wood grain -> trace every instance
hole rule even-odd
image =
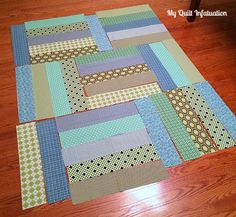
[[[14,24],[20,24],[26,21],[70,15],[81,13],[92,14],[96,11],[147,3],[151,6],[174,37],[203,75],[212,85],[235,114],[236,110],[236,72],[235,68],[236,62],[236,42],[235,38],[236,26],[236,20],[234,16],[236,12],[236,0],[228,0],[202,1],[201,8],[208,10],[224,10],[228,11],[228,17],[206,17],[202,19],[198,18],[194,23],[188,23],[185,17],[179,17],[175,19],[166,15],[166,10],[171,9],[175,10],[182,9],[187,10],[190,1],[179,0],[175,1],[167,0],[115,0],[111,1],[91,0],[23,0],[0,0],[0,33],[1,37],[0,44],[1,49],[0,68],[0,116],[1,120],[0,127],[0,161],[1,165],[0,174],[0,216],[14,217],[18,216],[51,217],[65,217],[69,216],[90,217],[152,216],[202,217],[209,216],[226,216],[231,217],[236,216],[236,148],[229,149],[197,159],[174,168],[168,169],[171,175],[169,179],[162,182],[115,194],[74,206],[72,205],[70,200],[22,211],[21,206],[19,167],[17,150],[15,126],[18,122],[17,115],[17,105],[13,56],[11,45],[10,26]]]

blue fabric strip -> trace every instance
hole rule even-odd
[[[90,16],[86,16],[86,19],[88,23],[89,28],[93,37],[95,40],[99,50],[102,51],[111,50],[112,48],[112,47],[108,38],[97,16],[96,15],[92,15]]]
[[[135,100],[135,103],[143,121],[145,126],[158,153],[158,154],[166,167],[169,167],[174,166],[180,164],[182,162],[169,135],[164,126],[155,107],[152,102],[151,98],[149,96],[148,98],[144,98],[139,100]]]
[[[55,120],[45,120],[47,121],[37,122],[36,125],[37,131],[40,147],[40,151],[42,159],[42,164],[44,173],[46,188],[47,198],[49,204],[66,199],[70,197],[70,195],[67,178],[62,156],[61,149],[58,136]]]
[[[151,17],[153,18],[142,19],[144,20],[139,20],[128,22],[111,25],[108,25],[103,27],[106,32],[109,32],[122,30],[134,28],[142,27],[150,25],[160,24],[161,23],[159,19],[156,17]]]
[[[149,46],[150,45],[140,45],[139,44],[138,49],[142,55],[145,61],[149,67],[155,74],[157,78],[159,84],[162,90],[166,90],[165,91],[174,89],[177,87],[175,83],[173,81],[165,68],[156,56],[152,50]]]
[[[11,25],[12,41],[14,57],[14,60],[15,66],[19,66],[28,65],[30,64],[30,59],[28,46],[26,33],[25,26],[23,25],[13,25],[12,27]]]
[[[224,126],[227,130],[234,140],[236,140],[236,117],[231,111],[220,97],[213,88],[207,81],[203,81],[205,82],[198,83],[193,85],[202,96],[206,102],[209,107],[213,112],[219,120]]]
[[[32,85],[32,74],[31,67],[27,65],[26,66],[22,66],[16,67],[16,76],[17,88],[18,108],[19,123],[26,122],[31,121],[36,119],[35,112],[34,101]]]

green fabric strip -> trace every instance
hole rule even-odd
[[[26,22],[25,23],[26,30],[39,28],[55,26],[60,25],[65,25],[74,23],[78,22],[82,22],[85,21],[85,17],[84,14],[80,14],[80,15],[69,16],[56,18],[41,20],[32,21]]]
[[[120,23],[123,23],[133,21],[145,19],[156,17],[155,13],[152,11],[146,11],[144,12],[128,14],[124,16],[123,15],[119,16],[111,17],[107,18],[103,18],[99,19],[101,23],[103,26],[112,25]]]
[[[147,11],[151,11],[152,10],[148,4],[144,4],[144,5],[133,6],[129,7],[115,9],[100,11],[96,12],[96,14],[98,17],[99,18],[111,17],[116,16],[127,15],[133,13],[138,13]]]
[[[160,159],[159,158],[155,150],[155,146],[151,144],[147,144],[131,149],[126,150],[116,153],[102,157],[97,158],[93,160],[88,160],[82,163],[72,165],[67,167],[69,178],[70,183],[81,181],[87,179],[94,177],[99,176],[119,170],[135,166],[152,161]]]
[[[205,126],[208,132],[219,148],[220,149],[228,148],[229,147],[233,147],[235,144],[235,142],[215,115],[208,106],[207,104],[198,91],[193,87],[184,87],[186,88],[182,88],[182,92],[185,94],[186,98],[189,102],[192,107],[200,117],[204,126]]]
[[[192,83],[196,83],[201,82],[206,80],[204,78],[195,66],[184,52],[178,44],[174,39],[163,40],[162,42],[164,45],[173,56],[177,62],[183,70],[187,77]]]
[[[189,160],[194,159],[200,156],[202,156],[201,155],[185,128],[181,121],[175,112],[168,99],[165,95],[166,94],[158,94],[151,97],[158,111],[165,126],[173,141],[184,160]]]
[[[71,113],[70,106],[67,97],[66,88],[65,90],[64,82],[61,71],[60,64],[59,62],[53,62],[49,63],[46,63],[46,70],[49,86],[51,94],[52,100],[53,109],[55,116],[59,116]]]
[[[42,119],[49,118],[54,116],[53,112],[51,99],[49,87],[45,68],[45,64],[33,64],[35,65],[31,65],[32,73],[32,81],[34,97],[35,110],[36,118],[37,120]]]
[[[139,53],[136,47],[134,47],[130,46],[130,47],[121,48],[113,50],[111,50],[103,52],[90,55],[80,56],[75,58],[77,64],[88,64],[94,62],[102,61],[111,58],[113,58],[125,56],[134,56],[139,54]]]
[[[157,57],[161,62],[165,68],[168,72],[177,87],[181,87],[186,86],[191,84],[191,83],[188,79],[183,71],[175,60],[164,46],[162,43],[158,42],[159,43],[154,43],[149,45]]]
[[[107,138],[116,135],[123,133],[128,132],[134,131],[138,129],[145,128],[145,127],[141,118],[140,115],[134,115],[115,120],[109,121],[102,123],[92,125],[85,127],[80,128],[71,130],[69,131],[63,132],[59,134],[61,142],[63,148],[66,148],[72,146],[77,145],[88,142]]]

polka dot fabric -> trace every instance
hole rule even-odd
[[[98,176],[102,176],[102,175],[126,168],[135,166],[152,161],[159,159],[154,147],[152,144],[147,144],[136,148],[130,149],[109,155],[102,157],[97,158],[93,160],[89,160],[82,163],[71,165],[67,167],[68,174],[70,183],[84,180]]]

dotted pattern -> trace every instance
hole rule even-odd
[[[40,36],[47,36],[53,34],[71,32],[81,30],[81,31],[86,30],[88,30],[88,26],[87,22],[77,22],[79,23],[74,23],[65,25],[61,25],[49,27],[39,28],[26,30],[26,34],[28,38]]]
[[[195,88],[188,86],[190,87],[183,88],[182,90],[186,97],[186,98],[192,107],[194,109],[201,119],[203,124],[207,130],[208,132],[216,143],[220,150],[221,149],[222,149],[234,146],[235,144],[234,140],[231,137],[224,127],[219,121],[215,115],[210,109],[203,98],[201,96],[197,91]]]
[[[97,158],[93,160],[86,161],[82,163],[78,164],[70,165],[72,166],[67,167],[68,174],[70,183],[84,180],[98,176],[101,176],[108,173],[114,172],[118,170],[123,169],[152,161],[159,159],[154,147],[151,143],[147,145],[144,145],[136,148],[130,149],[109,155],[102,157]]]
[[[200,153],[189,135],[181,121],[178,117],[165,94],[155,94],[157,95],[151,97],[157,109],[164,124],[174,143],[177,147],[180,153],[184,160],[189,160],[197,158],[200,156]]]
[[[180,89],[176,89],[171,91],[167,93],[166,94],[173,107],[184,125],[185,125],[187,131],[191,137],[191,138],[195,143],[196,146],[201,153],[202,154],[204,154],[217,151],[218,150],[215,145],[211,138],[200,121],[196,113],[191,107],[187,100]]]
[[[35,122],[26,124],[20,125],[16,127],[17,131],[18,149],[19,155],[21,182],[22,205],[23,209],[34,207],[38,205],[45,204],[46,202],[46,195],[44,183],[44,179],[41,159],[39,146]]]
[[[138,64],[134,65],[125,67],[119,68],[112,70],[102,72],[88,75],[84,76],[82,76],[79,78],[82,85],[87,85],[95,83],[98,83],[103,81],[110,80],[121,77],[128,76],[132,74],[136,74],[149,71],[147,64]]]
[[[64,50],[74,49],[76,48],[87,47],[97,45],[92,37],[86,37],[88,38],[84,38],[72,40],[62,41],[51,43],[47,43],[38,45],[34,45],[29,47],[30,56],[34,56],[38,54],[42,54],[50,52],[54,52]]]
[[[160,88],[157,83],[153,83],[149,84],[125,89],[96,95],[89,97],[87,97],[87,104],[89,109],[92,109],[99,108],[128,101],[145,97],[154,94],[161,92]]]
[[[82,111],[87,110],[86,98],[84,97],[84,93],[83,88],[80,82],[76,64],[75,63],[74,59],[67,59],[69,60],[65,60],[61,61],[61,65],[62,75],[64,80],[64,84],[67,92],[67,96],[70,104],[70,108],[73,113]]]

